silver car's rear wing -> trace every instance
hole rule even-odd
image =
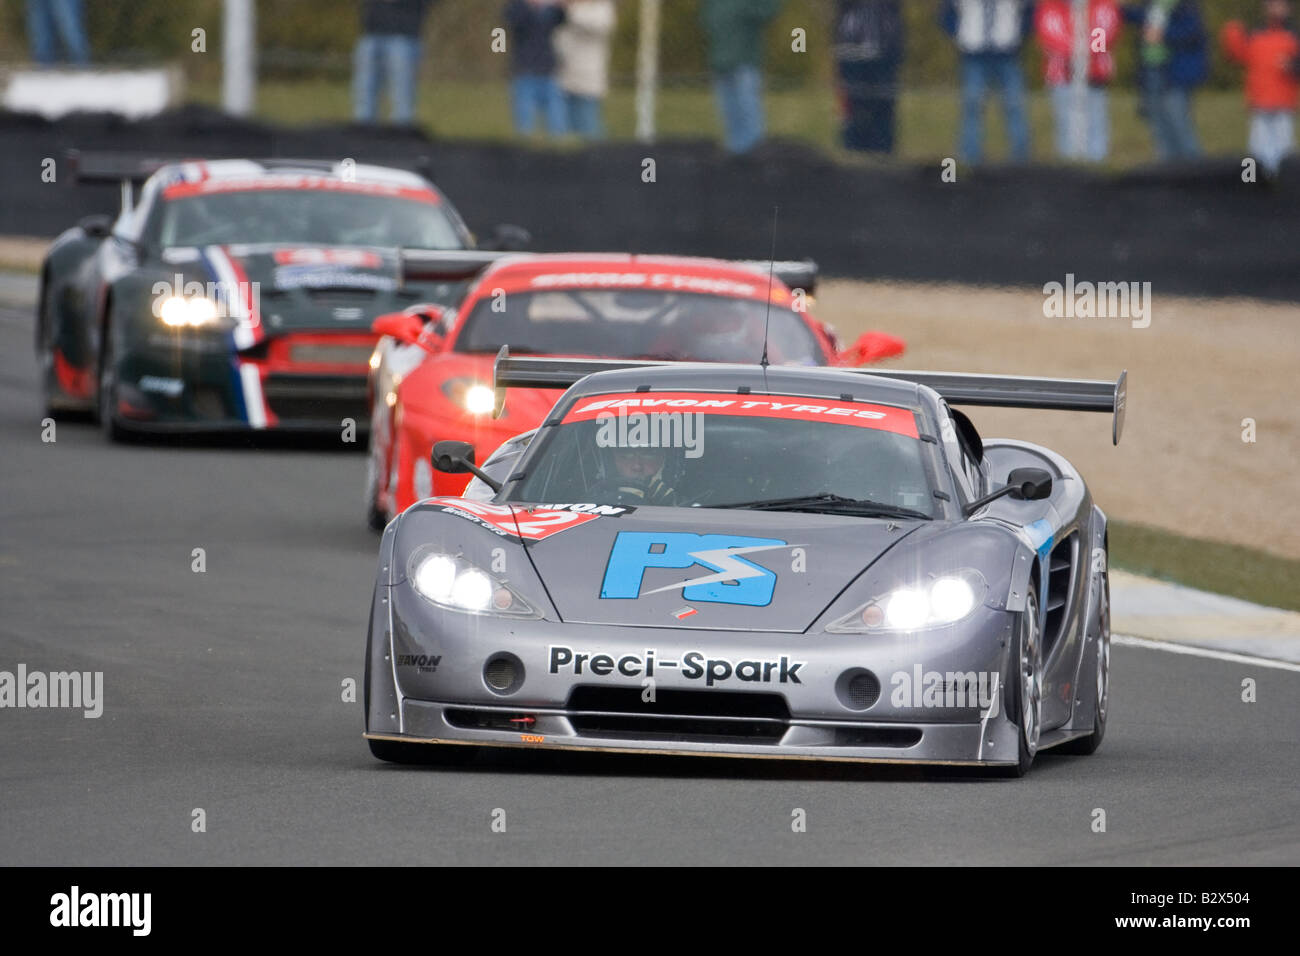
[[[951,404],[962,405],[1101,412],[1112,414],[1112,440],[1117,446],[1123,430],[1126,407],[1127,371],[1122,371],[1116,381],[1043,378],[910,370],[850,368],[845,371],[919,384],[931,388]],[[506,346],[498,354],[494,367],[494,387],[496,391],[496,415],[504,407],[505,389],[512,387],[563,389],[596,372],[692,363],[632,360],[582,359],[510,356]]]
[[[1122,371],[1116,381],[984,375],[980,374],[888,369],[852,369],[866,374],[924,385],[937,392],[951,404],[958,405],[1101,412],[1112,413],[1112,440],[1117,446],[1123,429],[1126,405],[1127,371]]]

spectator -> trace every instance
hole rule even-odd
[[[1139,54],[1139,83],[1142,112],[1150,126],[1158,155],[1163,160],[1179,160],[1197,157],[1202,152],[1192,112],[1194,90],[1206,80],[1209,69],[1206,34],[1197,0],[1150,0],[1146,4],[1124,8],[1124,18],[1141,26]]]
[[[1022,163],[1029,161],[1030,145],[1024,77],[1020,61],[1020,52],[1030,24],[1032,5],[1026,0],[945,0],[941,16],[942,25],[955,40],[960,55],[962,96],[961,155],[966,162],[978,163],[983,160],[985,94],[992,85],[1000,89],[1009,139],[1011,160]]]
[[[557,80],[564,98],[568,131],[588,140],[600,139],[604,136],[603,101],[608,92],[608,70],[611,39],[617,16],[614,0],[570,0],[566,8],[566,22],[555,31],[554,46],[558,62]]]
[[[844,123],[842,133],[844,146],[848,149],[892,153],[894,149],[899,70],[904,54],[904,28],[900,0],[838,0],[835,24],[834,50],[840,87],[840,98]]]
[[[380,91],[386,75],[392,123],[411,126],[414,117],[421,48],[420,39],[422,25],[432,0],[361,0],[362,33],[354,54],[354,117],[359,122],[372,123],[377,121]]]
[[[1044,80],[1049,93],[1054,116],[1057,154],[1063,158],[1081,158],[1101,163],[1106,157],[1109,149],[1109,108],[1107,90],[1115,75],[1115,61],[1112,50],[1122,26],[1122,17],[1116,0],[1089,0],[1087,12],[1087,32],[1088,58],[1086,100],[1084,104],[1075,104],[1072,82],[1075,36],[1072,0],[1043,0],[1035,10],[1036,31],[1043,50]],[[1074,122],[1078,105],[1083,107],[1084,138],[1081,145],[1074,142]]]
[[[504,9],[504,16],[510,33],[509,44],[512,74],[510,84],[513,123],[516,133],[526,136],[533,135],[540,115],[550,136],[563,136],[567,129],[564,98],[555,78],[557,61],[552,41],[554,32],[566,19],[565,7],[559,0],[509,0]]]
[[[1250,32],[1238,21],[1227,22],[1222,31],[1223,46],[1229,58],[1246,66],[1245,95],[1251,114],[1249,149],[1269,177],[1276,177],[1284,158],[1294,147],[1294,113],[1300,100],[1300,43],[1290,18],[1291,10],[1289,0],[1264,0],[1264,24]]]
[[[763,36],[766,27],[779,10],[780,0],[702,0],[700,16],[708,41],[708,56],[719,112],[723,123],[725,148],[732,154],[745,154],[759,143],[764,135],[761,64]]]
[[[56,37],[62,47],[65,62],[82,66],[89,62],[89,49],[83,25],[83,10],[81,0],[26,0],[26,19],[31,55],[36,63],[43,66],[56,65],[60,60],[55,49]]]

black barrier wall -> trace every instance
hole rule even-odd
[[[480,233],[501,221],[528,227],[537,251],[616,250],[758,258],[769,255],[773,206],[781,207],[777,256],[815,258],[826,275],[1037,286],[1075,274],[1080,280],[1148,282],[1159,292],[1220,296],[1243,295],[1300,301],[1300,168],[1292,161],[1277,184],[1243,182],[1241,159],[1223,158],[1181,168],[1157,168],[1115,175],[1061,167],[955,169],[956,182],[945,182],[940,167],[862,167],[841,165],[806,147],[774,142],[743,158],[728,158],[709,143],[617,144],[552,151],[461,141],[431,141],[418,132],[349,126],[284,129],[236,120],[214,111],[189,108],[135,124],[108,116],[74,116],[55,122],[0,112],[0,234],[53,236],[87,213],[114,211],[118,192],[111,186],[71,185],[64,157],[67,149],[133,151],[162,156],[344,158],[414,168],[422,164]],[[54,158],[59,182],[42,183],[42,161]]]

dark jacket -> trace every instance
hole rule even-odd
[[[511,73],[519,75],[537,75],[548,76],[554,74],[557,62],[552,43],[552,35],[555,29],[565,21],[565,12],[563,7],[557,4],[536,4],[523,0],[509,0],[504,9],[504,17],[510,32],[509,42]]]
[[[361,11],[362,33],[367,34],[419,36],[425,16],[433,0],[362,0]]]
[[[834,33],[834,57],[841,64],[867,62],[896,64],[902,61],[904,53],[904,27],[900,0],[838,0]]]
[[[758,66],[761,62],[763,47],[763,34],[768,24],[780,8],[780,0],[701,0],[700,19],[708,39],[708,60],[710,69],[715,73],[726,74],[745,66]]]
[[[1170,12],[1164,35],[1164,44],[1168,51],[1168,58],[1160,69],[1166,82],[1174,87],[1189,88],[1201,85],[1208,77],[1210,65],[1207,34],[1198,3],[1194,0],[1182,0]],[[1125,20],[1141,26],[1145,21],[1148,4],[1125,6],[1124,11]],[[1138,30],[1138,43],[1142,45],[1142,34]]]

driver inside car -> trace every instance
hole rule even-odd
[[[663,472],[667,459],[666,449],[653,447],[624,447],[610,448],[604,477],[598,481],[592,493],[597,502],[628,505],[672,505],[676,503],[676,492],[664,481]]]

